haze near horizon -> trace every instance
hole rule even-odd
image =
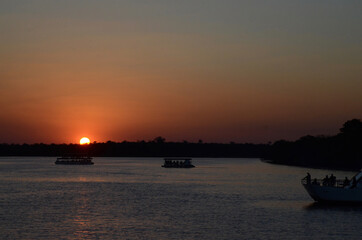
[[[133,1],[95,0],[21,0],[17,1],[1,0],[0,8],[0,142],[13,143],[77,143],[81,137],[87,136],[93,141],[149,140],[161,135],[169,141],[196,141],[201,139],[205,142],[243,142],[264,143],[281,139],[293,140],[304,135],[336,134],[345,121],[355,118],[361,118],[362,100],[362,30],[360,26],[362,1],[236,1],[196,0],[192,1],[140,0]]]

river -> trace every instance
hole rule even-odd
[[[268,164],[256,159],[198,158],[192,159],[196,169],[165,169],[160,167],[163,162],[163,158],[93,158],[95,164],[90,166],[67,166],[54,164],[55,158],[47,157],[0,157],[0,229],[1,239],[229,239],[361,239],[362,206],[330,206],[315,204],[300,184],[300,180],[308,171],[315,177],[321,178],[332,172],[328,170],[320,170]],[[338,178],[350,177],[355,173],[349,172],[333,171]]]

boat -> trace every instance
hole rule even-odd
[[[55,164],[72,165],[92,165],[95,163],[91,161],[94,158],[87,156],[88,157],[78,156],[72,156],[68,157],[59,157],[55,162]]]
[[[192,164],[192,159],[190,158],[164,158],[164,164],[160,167],[169,168],[192,168],[196,167]]]
[[[362,170],[354,176],[349,181],[347,177],[342,180],[337,180],[332,174],[329,178],[327,175],[324,179],[314,179],[312,180],[309,172],[306,177],[301,180],[302,184],[308,193],[314,200],[318,202],[335,203],[353,203],[362,204]]]

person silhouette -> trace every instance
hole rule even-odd
[[[307,179],[307,184],[310,184],[311,182],[311,176],[309,172],[307,172],[306,181]]]
[[[310,184],[311,182],[311,176],[309,172],[307,172],[307,175],[302,179],[305,179],[307,184]]]
[[[343,187],[345,187],[349,185],[350,183],[349,179],[346,177],[345,178],[343,183]]]
[[[336,182],[336,177],[332,174],[331,173],[330,180],[330,184],[331,186],[335,186]]]
[[[329,178],[327,174],[326,176],[323,180],[323,184],[322,182],[323,186],[327,186],[329,183]]]

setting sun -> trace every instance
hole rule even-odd
[[[86,144],[90,144],[90,139],[86,137],[84,137],[80,139],[80,144],[82,145]]]

